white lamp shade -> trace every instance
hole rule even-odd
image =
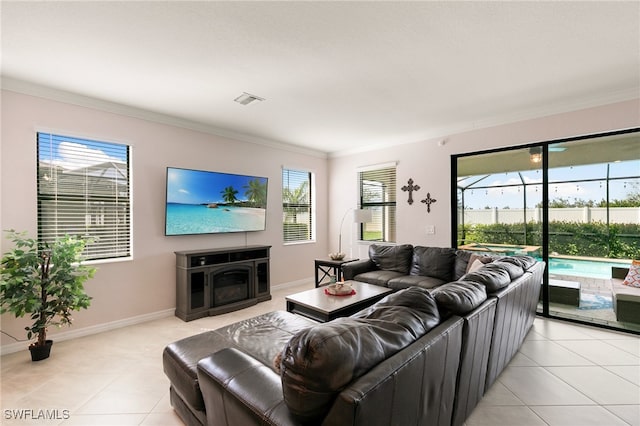
[[[368,209],[355,209],[354,212],[354,222],[357,223],[367,223],[372,221],[372,211]]]

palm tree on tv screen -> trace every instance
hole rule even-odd
[[[233,186],[228,186],[221,191],[222,196],[225,202],[233,204],[237,201],[236,194],[239,192],[232,187]]]
[[[262,184],[258,179],[253,179],[244,187],[246,190],[245,195],[254,207],[258,207],[265,208],[266,204],[267,189],[266,184]]]

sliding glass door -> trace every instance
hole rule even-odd
[[[456,192],[454,235],[454,243],[458,248],[497,255],[526,254],[546,261],[548,266],[541,293],[540,314],[640,332],[640,324],[619,321],[614,310],[615,294],[612,287],[611,272],[613,267],[628,267],[633,259],[640,259],[640,131],[636,130],[547,142],[520,147],[461,155],[452,157]]]
[[[462,249],[499,254],[524,253],[541,257],[541,220],[540,216],[542,201],[542,161],[531,162],[529,148],[522,148],[463,157],[458,158],[457,192],[458,206],[457,246]]]

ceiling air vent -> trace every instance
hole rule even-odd
[[[242,92],[244,93],[233,100],[243,105],[247,105],[255,101],[263,101],[266,99],[244,92]]]

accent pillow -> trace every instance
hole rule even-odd
[[[484,264],[487,264],[492,262],[497,258],[490,256],[484,255],[472,254],[469,259],[469,261],[467,267],[466,273],[472,272],[470,269],[475,260],[478,260]]]
[[[640,260],[634,260],[630,266],[629,271],[624,280],[622,284],[626,285],[631,287],[640,288]]]
[[[483,267],[485,264],[481,261],[479,259],[475,259],[471,265],[469,265],[467,272],[468,273],[476,271]]]

